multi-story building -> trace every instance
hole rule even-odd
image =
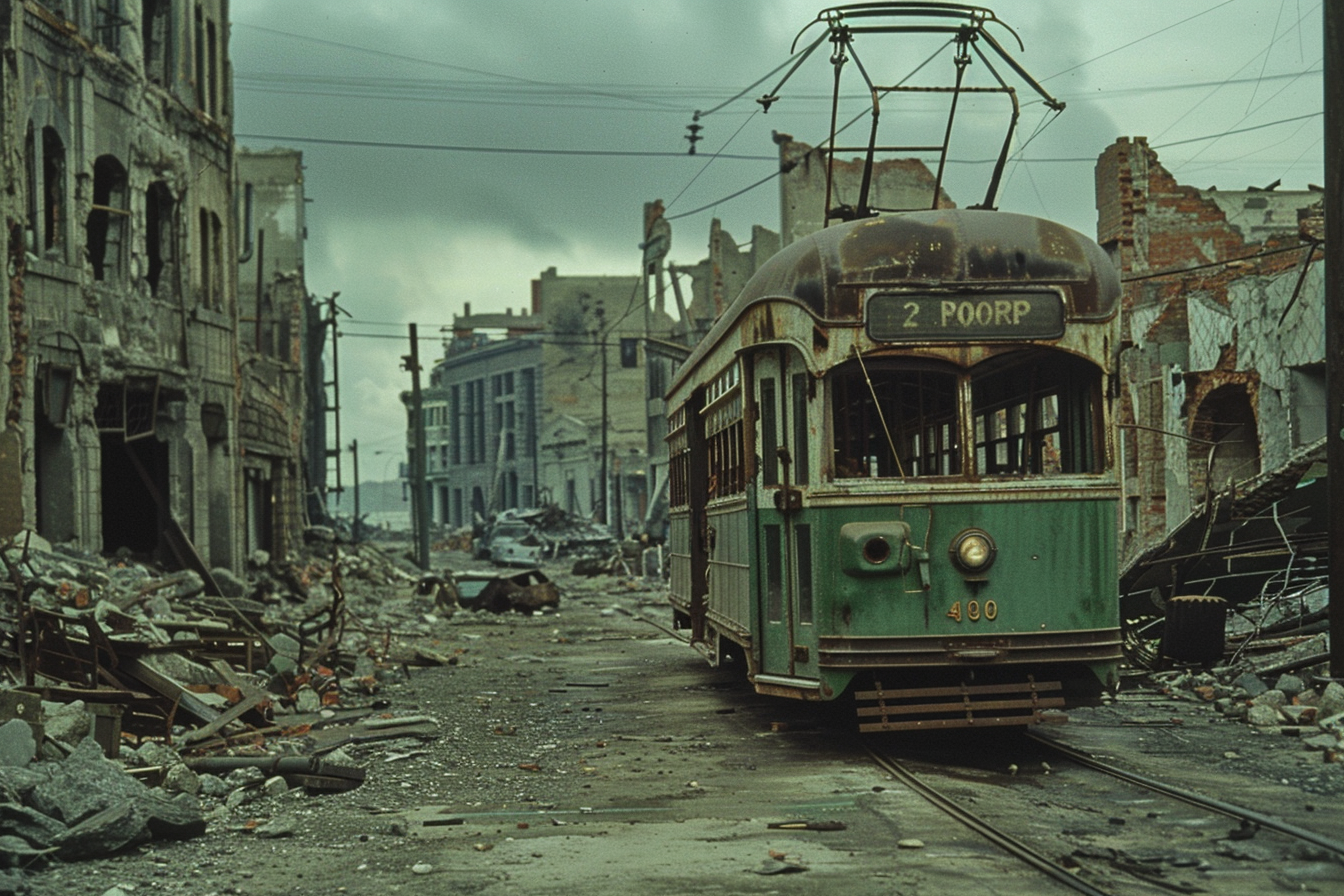
[[[209,566],[236,567],[240,560],[237,465],[239,428],[236,410],[236,248],[233,231],[233,155],[227,0],[146,0],[128,5],[104,0],[31,1],[0,5],[4,69],[0,77],[0,120],[6,152],[0,166],[9,276],[4,324],[0,324],[0,393],[5,407],[0,439],[0,538],[29,526],[51,540],[90,549],[169,558],[197,554]]]
[[[648,505],[644,338],[651,321],[663,335],[671,332],[673,319],[662,313],[645,310],[640,277],[598,276],[561,277],[553,267],[533,281],[530,314],[471,314],[469,307],[456,319],[444,358],[435,364],[420,400],[426,435],[426,478],[434,520],[450,527],[468,526],[506,510],[553,504],[574,515],[604,522],[621,535],[641,530]]]
[[[307,423],[305,384],[305,324],[309,302],[304,273],[305,207],[302,155],[295,150],[280,149],[261,152],[239,151],[236,157],[240,218],[239,293],[238,297],[241,400],[239,414],[245,546],[248,553],[260,549],[279,556],[287,554],[305,521]]]
[[[428,387],[421,391],[421,410],[425,430],[427,503],[433,521],[452,529],[483,522],[502,509],[534,507],[539,493],[539,384],[541,373],[541,343],[537,337],[544,322],[530,315],[494,314],[471,315],[469,305],[462,316],[456,316],[451,338],[446,343],[444,357],[432,366]],[[415,444],[412,430],[407,443]]]

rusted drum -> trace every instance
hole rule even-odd
[[[1224,651],[1227,601],[1219,597],[1202,595],[1183,595],[1167,600],[1164,633],[1162,640],[1162,655],[1176,662],[1210,665],[1222,658]]]

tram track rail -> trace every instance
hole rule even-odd
[[[972,812],[924,781],[893,758],[866,746],[866,750],[877,765],[910,790],[950,817],[977,833],[1009,854],[1076,892],[1091,896],[1114,896],[1111,892],[1095,887],[1078,877],[1072,870],[1048,857]]]
[[[1344,842],[1251,809],[1199,794],[1107,763],[1085,752],[1063,744],[1038,732],[1029,730],[1023,733],[1034,741],[1070,761],[1139,787],[1236,820],[1244,824],[1253,824],[1264,830],[1271,830],[1330,851],[1344,858]]]
[[[1130,786],[1180,802],[1200,810],[1236,821],[1241,827],[1273,832],[1331,853],[1339,860],[1344,860],[1344,841],[1300,826],[1260,811],[1204,795],[1112,764],[1036,731],[1024,731],[1025,735],[1039,747],[1061,760],[1123,782]],[[864,743],[863,748],[878,766],[900,784],[948,816],[1015,858],[1075,892],[1095,896],[1114,896],[1115,891],[1092,883],[1079,875],[1084,866],[1055,860],[982,817],[935,787],[896,758]],[[1187,886],[1160,879],[1144,872],[1132,862],[1112,862],[1113,867],[1159,888],[1182,892],[1197,892]]]

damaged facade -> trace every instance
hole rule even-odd
[[[1118,140],[1101,155],[1096,171],[1099,242],[1112,254],[1125,280],[1125,331],[1121,354],[1124,392],[1118,405],[1125,500],[1121,567],[1160,544],[1187,520],[1208,513],[1220,496],[1242,501],[1241,517],[1253,513],[1295,487],[1325,455],[1324,262],[1310,221],[1319,222],[1320,190],[1280,191],[1275,186],[1241,191],[1199,189],[1177,183],[1142,138]]]
[[[239,349],[241,354],[240,461],[242,475],[244,546],[249,557],[257,549],[282,558],[296,547],[292,539],[305,526],[305,437],[310,415],[306,414],[305,367],[316,360],[304,358],[306,317],[309,301],[304,274],[305,205],[302,155],[294,150],[255,152],[240,150],[236,156],[242,249],[239,258]]]
[[[541,344],[536,337],[545,324],[539,316],[505,314],[471,314],[469,305],[455,320],[451,338],[446,341],[444,357],[433,364],[428,387],[422,391],[421,406],[426,436],[426,485],[431,519],[447,528],[471,526],[504,509],[534,506],[539,489],[538,392],[541,373]],[[410,407],[409,393],[402,400]]]
[[[150,0],[117,5],[83,0],[58,5],[33,2],[4,4],[3,161],[0,165],[9,266],[6,325],[0,345],[6,365],[0,380],[5,415],[0,445],[0,538],[29,526],[54,542],[174,560],[195,552],[211,566],[234,567],[239,561],[237,449],[236,252],[233,237],[231,94],[227,0],[190,3]]]

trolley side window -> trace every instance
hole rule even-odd
[[[808,373],[797,373],[792,376],[792,416],[793,442],[791,458],[793,464],[792,479],[794,483],[807,483],[810,477],[809,458],[810,447],[808,409],[810,381]]]
[[[776,380],[772,378],[762,378],[759,383],[760,394],[759,403],[759,424],[761,444],[762,485],[779,485],[778,432],[778,421]]]
[[[1103,467],[1098,431],[1101,372],[1089,362],[1066,355],[1036,356],[1005,365],[997,364],[972,372],[972,392],[976,469],[984,475],[1045,475],[1097,472]]]
[[[710,476],[708,493],[711,498],[743,493],[746,489],[746,469],[744,443],[743,398],[738,365],[734,364],[727,368],[710,384],[706,406],[702,412]]]
[[[834,446],[834,474],[835,478],[948,476],[961,473],[957,418],[957,376],[947,371],[895,366],[880,360],[870,360],[861,365],[857,361],[837,368],[830,376]]]
[[[669,504],[671,508],[686,508],[689,504],[689,444],[686,426],[686,410],[684,405],[672,412],[668,419],[668,434],[667,438],[669,457]]]

